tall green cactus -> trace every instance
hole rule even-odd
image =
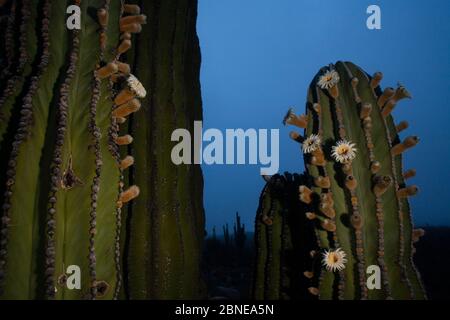
[[[135,157],[136,163],[129,177],[132,184],[137,184],[141,190],[141,195],[131,206],[128,218],[130,228],[127,253],[129,297],[135,299],[155,298],[160,299],[200,298],[200,261],[201,247],[204,235],[203,184],[202,172],[199,165],[175,166],[171,160],[171,150],[175,143],[171,143],[171,133],[178,128],[186,128],[193,134],[193,122],[202,120],[201,98],[199,76],[201,61],[199,43],[196,31],[197,0],[156,0],[139,2],[149,21],[136,40],[139,45],[127,57],[134,67],[134,72],[149,91],[147,98],[143,100],[143,107],[138,116],[132,118],[129,124],[129,130],[138,143],[131,146],[131,152]]]
[[[47,0],[11,0],[2,2],[2,12],[9,12],[7,28],[2,30],[6,44],[1,63],[5,66],[0,77],[0,169],[0,200],[2,204],[0,244],[0,297],[6,299],[54,298],[59,299],[115,299],[134,296],[132,292],[142,291],[130,278],[153,278],[144,285],[155,290],[145,298],[162,297],[183,298],[198,290],[198,262],[179,258],[185,254],[191,256],[199,255],[201,238],[203,234],[203,208],[201,204],[202,175],[199,167],[188,167],[168,172],[166,151],[171,144],[168,132],[175,121],[171,113],[161,111],[166,102],[159,97],[172,95],[179,119],[190,120],[201,116],[198,85],[198,47],[192,26],[196,14],[189,16],[189,36],[184,39],[188,49],[183,52],[163,36],[150,40],[154,34],[146,33],[137,40],[133,34],[141,31],[147,14],[157,21],[167,21],[173,18],[181,19],[183,12],[163,9],[165,5],[176,8],[184,1],[165,1],[164,5],[153,3],[159,10],[145,6],[143,15],[139,6],[116,0],[51,1]],[[78,5],[81,10],[81,29],[71,31],[66,28],[66,10],[69,5]],[[70,290],[66,285],[67,277],[66,270],[71,264],[81,268],[81,290]],[[139,259],[149,261],[150,256],[160,256],[162,261],[139,265],[134,255],[136,247],[146,247]],[[176,100],[181,94],[169,89],[171,80],[187,88],[183,95],[188,101]],[[193,276],[192,285],[175,282],[184,266],[188,275]],[[186,63],[185,74],[172,74],[174,60]],[[161,59],[164,53],[158,46],[172,52],[169,64],[153,60],[149,57]],[[139,118],[131,115],[142,107],[139,99],[146,96],[145,86],[149,91]],[[124,208],[125,204],[141,193],[140,203]],[[130,72],[130,66],[126,62],[133,62],[142,84]],[[184,5],[195,9],[196,1],[185,1]],[[151,226],[135,219],[152,220]],[[178,229],[183,239],[170,233]],[[151,265],[164,269],[165,273],[155,271]],[[133,136],[138,148],[131,148]],[[130,51],[133,39],[136,47]],[[185,209],[191,198],[192,206]]]
[[[414,250],[413,243],[422,234],[422,230],[414,230],[407,197],[417,194],[417,186],[406,186],[406,179],[415,176],[415,170],[402,171],[402,152],[418,143],[418,137],[409,137],[400,143],[399,132],[409,127],[405,121],[395,126],[391,113],[399,100],[411,96],[403,86],[382,90],[379,86],[383,74],[377,72],[372,78],[354,64],[347,62],[340,62],[320,70],[310,86],[306,108],[308,114],[297,117],[291,109],[286,116],[284,122],[305,129],[305,136],[291,131],[290,138],[301,143],[309,183],[299,186],[299,198],[307,207],[302,213],[311,221],[316,233],[322,266],[319,270],[299,270],[310,280],[309,293],[323,299],[426,299],[419,275],[412,261]],[[368,266],[379,266],[382,282],[380,289],[367,288]]]
[[[317,247],[314,231],[309,225],[305,215],[300,213],[306,212],[306,205],[298,200],[298,186],[308,183],[308,178],[303,175],[285,173],[285,175],[276,175],[266,178],[267,182],[261,194],[255,225],[255,264],[252,289],[252,297],[257,300],[298,299],[310,299],[314,298],[309,292],[309,288],[317,285],[309,283],[309,274],[307,270],[312,270],[317,261],[314,257]]]

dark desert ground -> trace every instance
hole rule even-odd
[[[206,287],[210,299],[248,299],[251,283],[253,267],[252,263],[254,244],[253,233],[246,233],[245,245],[241,248],[237,245],[232,231],[228,240],[221,236],[208,235],[205,244],[203,264],[203,271]],[[448,270],[450,263],[450,227],[437,227],[423,226],[426,233],[415,246],[417,251],[414,258],[416,265],[420,272],[429,300],[450,300],[449,294],[450,281]]]

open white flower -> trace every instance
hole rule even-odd
[[[337,145],[332,147],[332,155],[334,159],[338,162],[342,163],[346,163],[350,162],[356,157],[356,153],[357,149],[355,148],[355,144],[343,139],[337,143]]]
[[[339,82],[340,78],[338,72],[333,69],[330,69],[323,75],[319,78],[318,85],[321,89],[329,89],[333,87]]]
[[[141,98],[145,98],[146,94],[147,94],[146,90],[142,84],[134,75],[130,74],[127,79],[127,83],[131,91],[133,91],[136,95],[137,97]]]
[[[323,256],[322,263],[326,268],[329,271],[334,271],[332,272],[339,271],[345,269],[345,265],[347,261],[345,252],[339,248],[338,247],[335,251],[331,249],[322,254]]]
[[[308,138],[305,139],[302,145],[302,149],[305,154],[314,152],[315,151],[319,148],[320,148],[321,143],[321,139],[319,135],[315,134],[311,134]]]

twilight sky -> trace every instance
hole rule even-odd
[[[380,0],[199,0],[199,14],[198,27],[203,59],[201,76],[204,114],[204,129],[217,128],[224,131],[228,128],[280,129],[280,171],[302,172],[304,167],[298,144],[291,141],[287,135],[292,128],[282,126],[281,121],[289,106],[295,106],[296,113],[303,113],[308,85],[320,67],[339,60],[352,61],[368,72],[383,71],[382,87],[395,86],[399,80],[411,93],[414,99],[401,102],[394,111],[395,121],[408,120],[411,127],[401,135],[419,135],[422,143],[405,155],[405,168],[417,168],[418,175],[410,182],[418,185],[422,191],[411,202],[416,225],[450,225],[450,127],[450,0]],[[205,181],[205,206],[208,231],[215,225],[220,229],[227,222],[232,224],[235,211],[239,211],[248,229],[252,229],[259,196],[264,184],[259,172],[259,166],[245,165],[203,165]],[[382,14],[382,30],[368,30],[366,26],[366,8],[372,4],[380,5]]]

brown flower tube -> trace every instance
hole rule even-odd
[[[129,101],[135,98],[135,93],[133,92],[129,89],[124,89],[117,95],[114,101],[116,105],[120,106]]]
[[[395,90],[391,87],[389,87],[385,89],[383,93],[378,99],[377,103],[380,108],[381,108],[385,105],[387,101],[393,97],[395,93]]]
[[[399,123],[396,127],[397,133],[399,133],[405,130],[409,127],[409,123],[407,121],[403,121]]]
[[[136,23],[137,24],[146,24],[147,22],[147,16],[145,15],[129,15],[131,16],[127,16],[120,19],[120,26],[124,26],[124,25]]]
[[[120,202],[125,203],[126,203],[134,199],[139,196],[140,190],[137,186],[134,185],[125,191],[121,193],[120,198]]]
[[[123,54],[124,53],[130,49],[132,45],[131,40],[126,39],[122,41],[117,50],[119,54]]]
[[[121,105],[115,109],[112,113],[113,117],[120,118],[124,118],[133,113],[138,111],[141,107],[141,102],[137,99],[133,99]]]
[[[120,136],[115,139],[115,143],[120,146],[124,145],[128,145],[132,143],[133,141],[133,139],[131,135],[123,135],[125,136]]]
[[[120,27],[120,31],[124,33],[140,33],[142,30],[142,25],[137,23],[132,23],[125,25],[121,25]]]
[[[370,85],[372,89],[374,89],[379,86],[380,83],[383,78],[383,73],[379,72],[376,72],[373,76],[370,82]]]
[[[97,70],[97,75],[100,79],[104,79],[110,76],[115,73],[119,71],[117,64],[113,62],[111,62],[109,63],[103,67]]]
[[[416,170],[414,169],[410,169],[403,173],[403,176],[405,180],[412,178],[416,176]]]
[[[125,13],[132,15],[137,15],[141,13],[141,10],[139,6],[138,5],[128,4],[124,4],[123,8]]]
[[[411,196],[413,196],[417,194],[419,190],[417,186],[415,185],[411,185],[413,186],[408,186],[397,191],[397,194],[399,198],[405,198]]]
[[[132,156],[128,155],[123,160],[122,159],[120,163],[120,167],[123,171],[124,170],[128,168],[134,164],[134,158]]]
[[[394,156],[398,155],[415,146],[419,142],[419,138],[416,136],[409,136],[402,142],[394,146],[391,150],[391,154]]]

